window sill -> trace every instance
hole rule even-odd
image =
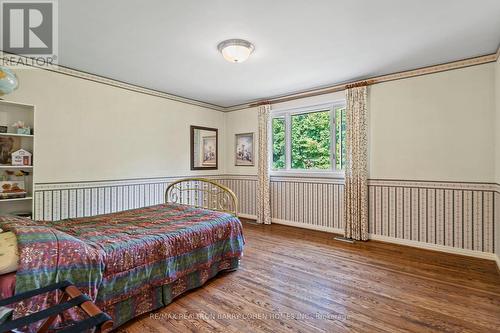
[[[270,177],[286,177],[309,178],[326,178],[341,179],[345,179],[345,173],[342,171],[326,171],[304,170],[285,170],[281,171],[275,170],[270,170]]]

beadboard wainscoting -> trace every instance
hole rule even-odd
[[[495,218],[500,218],[500,185],[481,183],[369,180],[369,231],[371,239],[487,258],[495,258]],[[35,220],[57,220],[66,218],[96,215],[157,204],[164,201],[164,193],[167,185],[181,177],[168,177],[146,179],[52,184],[36,184],[34,196],[35,204]],[[328,178],[271,177],[271,205],[273,222],[288,225],[336,233],[343,233],[343,179]],[[256,199],[257,177],[252,175],[220,175],[206,177],[217,181],[233,190],[239,198],[239,212],[242,217],[256,218]]]
[[[231,189],[236,195],[238,199],[238,210],[239,216],[252,219],[256,219],[256,204],[257,182],[257,176],[239,176],[223,175],[221,176],[214,177],[210,178],[213,179],[219,183]]]
[[[492,184],[472,183],[410,181],[377,180],[369,180],[369,231],[373,239],[388,241],[409,245],[428,244],[424,247],[440,250],[454,249],[456,253],[468,254],[477,253],[495,253],[495,220],[496,216],[495,211],[498,205],[495,201],[496,186]],[[493,257],[486,254],[487,258]]]
[[[190,176],[176,177],[149,178],[126,180],[55,183],[35,183],[34,198],[34,218],[37,220],[54,221],[69,218],[91,216],[116,212],[159,204],[165,202],[165,191],[169,184],[177,180],[190,177]],[[249,218],[255,216],[255,204],[256,182],[255,176],[246,182],[244,178],[233,179],[223,176],[195,176],[214,180],[235,190],[239,198],[239,205]]]
[[[499,185],[483,183],[447,182],[384,180],[369,180],[369,232],[372,239],[492,259],[495,251],[495,218],[499,218],[500,194]],[[276,223],[337,233],[343,233],[343,183],[342,179],[322,178],[271,177],[271,205],[273,222]],[[220,181],[235,191],[240,201],[240,210],[242,217],[255,218],[255,192],[257,180],[255,176],[221,176]]]
[[[308,178],[286,177],[271,177],[270,191],[271,195],[271,212],[273,222],[324,231],[340,233],[343,229],[343,180],[331,178]],[[220,176],[219,181],[233,190],[239,199],[240,205],[239,210],[241,217],[256,218],[256,192],[257,180],[256,176]]]
[[[179,178],[152,178],[150,179],[108,181],[82,182],[39,184],[35,184],[34,203],[34,218],[37,220],[44,220],[49,221],[62,219],[97,215],[154,205],[164,202],[164,194],[168,184]]]

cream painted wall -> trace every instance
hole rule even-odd
[[[493,63],[465,68],[370,86],[369,94],[370,134],[370,179],[386,179],[493,182],[494,176],[494,93],[493,89],[494,79]]]
[[[258,121],[257,108],[250,108],[247,109],[226,113],[225,121],[226,135],[226,140],[225,145],[226,149],[225,154],[227,157],[225,161],[225,171],[230,174],[257,175],[257,161],[255,160],[255,166],[235,166],[235,135],[242,133],[254,133],[254,157],[258,156]]]
[[[8,100],[36,104],[36,112],[35,183],[55,182],[109,180],[203,174],[218,174],[223,172],[224,160],[224,113],[131,91],[43,70],[24,69],[15,71],[19,77],[20,87],[16,92],[6,97]],[[189,150],[189,128],[191,124],[219,128],[219,171],[190,171]]]
[[[370,179],[386,179],[493,182],[494,178],[494,88],[494,64],[486,64],[478,66],[378,84],[370,87],[368,96],[369,110],[369,163]],[[257,108],[252,108],[228,113],[226,118],[227,146],[226,155],[230,157],[226,163],[226,171],[231,174],[256,174],[256,169],[247,167],[235,167],[232,160],[234,143],[234,133],[248,131],[257,132]],[[273,110],[293,108],[344,99],[344,92],[336,93],[301,99],[273,105]]]

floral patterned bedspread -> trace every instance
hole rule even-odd
[[[58,281],[69,280],[92,298],[98,306],[106,308],[121,301],[143,293],[149,289],[170,283],[191,273],[210,268],[215,263],[241,257],[244,243],[241,222],[235,217],[229,214],[182,205],[172,204],[164,204],[154,206],[92,217],[76,218],[50,222],[35,222],[27,219],[14,217],[0,217],[0,228],[13,231],[17,236],[20,260],[16,276],[16,294],[41,287]],[[37,311],[55,303],[57,295],[44,295],[18,305],[15,310],[15,317],[22,316]]]

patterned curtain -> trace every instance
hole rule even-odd
[[[268,130],[270,111],[271,108],[269,104],[259,106],[258,112],[258,121],[259,125],[258,132],[258,175],[257,198],[257,223],[266,224],[271,224],[270,195],[269,157],[268,146]]]
[[[367,173],[367,109],[366,105],[367,97],[367,90],[366,86],[348,88],[346,91],[346,98],[347,102],[346,111],[346,146],[347,158],[345,170],[344,205],[345,237],[357,240],[368,240],[368,200]]]

